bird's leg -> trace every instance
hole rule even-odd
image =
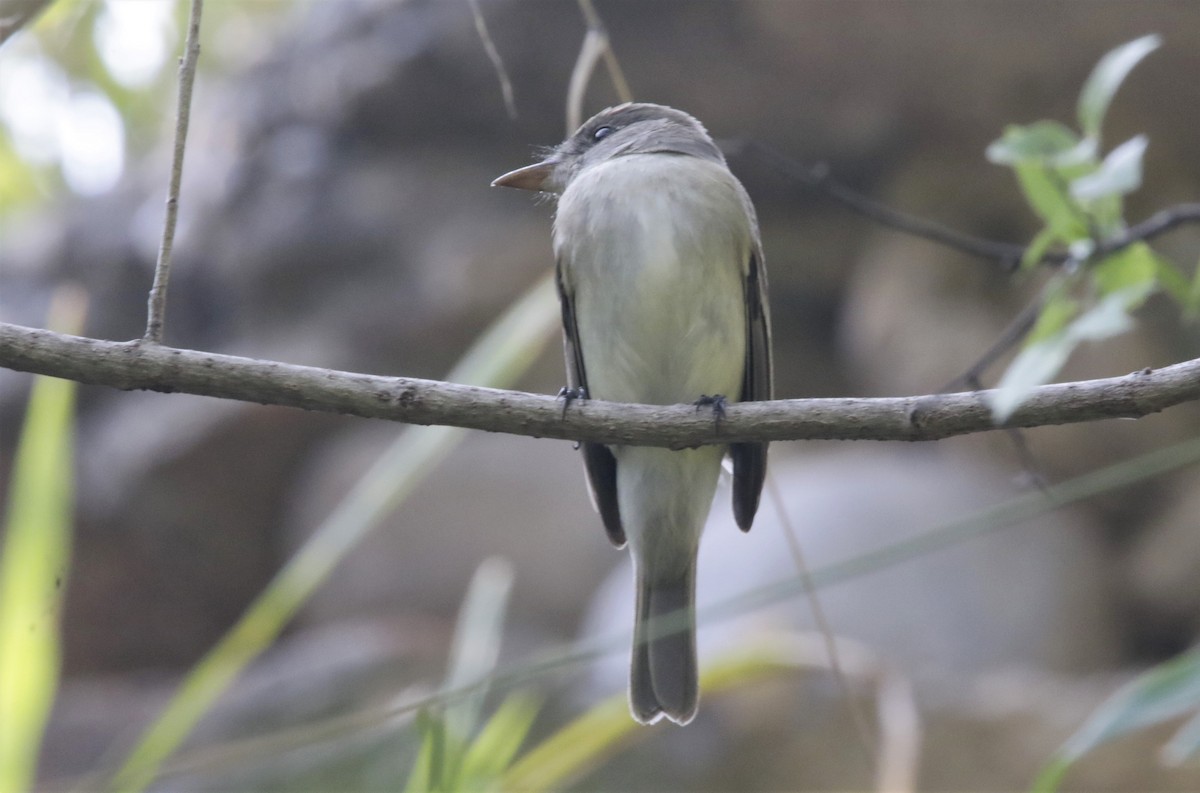
[[[713,412],[715,425],[719,429],[721,420],[725,418],[725,411],[727,400],[725,396],[720,394],[711,395],[703,394],[693,403],[698,411],[701,407],[710,406]]]
[[[563,386],[558,392],[557,397],[563,400],[562,418],[565,420],[566,414],[569,407],[572,402],[578,399],[587,399],[588,395],[586,389],[582,387],[575,387]],[[577,450],[580,448],[580,442],[576,441],[572,447]]]
[[[588,399],[587,391],[582,387],[573,387],[563,386],[557,394],[557,397],[563,400],[563,407],[562,416],[565,420],[567,410],[572,402],[578,399]]]

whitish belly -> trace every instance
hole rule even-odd
[[[590,396],[598,399],[663,404],[695,401],[702,393],[738,398],[746,351],[743,270],[750,248],[750,224],[732,179],[724,169],[690,158],[651,155],[621,158],[597,171],[589,181],[577,180],[562,198],[556,225],[556,247],[569,270]]]

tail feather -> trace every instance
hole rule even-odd
[[[698,681],[695,642],[694,592],[695,588],[694,564],[688,566],[677,578],[665,580],[649,580],[639,569],[637,604],[631,670],[630,696],[632,713],[638,721],[647,724],[653,723],[663,716],[680,725],[687,724],[696,714],[698,703]]]

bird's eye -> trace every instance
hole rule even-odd
[[[614,130],[614,128],[609,126],[602,126],[595,130],[592,137],[594,141],[599,141],[611,134]]]

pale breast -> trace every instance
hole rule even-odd
[[[692,157],[663,154],[621,156],[581,172],[561,196],[555,223],[555,248],[573,296],[590,393],[594,398],[662,404],[693,401],[703,394],[722,393],[735,400],[740,386],[746,348],[743,279],[752,244],[753,226],[740,186],[724,166]]]

